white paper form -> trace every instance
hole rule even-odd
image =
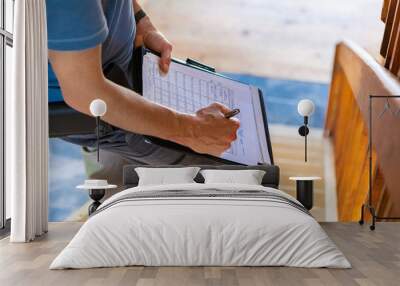
[[[263,158],[257,126],[255,115],[260,113],[254,111],[252,95],[253,91],[250,86],[204,71],[181,64],[175,62],[171,62],[168,74],[164,76],[160,75],[158,63],[159,57],[151,53],[147,53],[144,57],[143,62],[143,96],[149,100],[184,113],[194,114],[197,110],[206,106],[214,102],[218,102],[227,106],[232,109],[239,108],[241,112],[235,117],[240,120],[241,126],[238,131],[238,135],[231,148],[222,154],[221,158],[244,164],[255,164],[262,162]]]

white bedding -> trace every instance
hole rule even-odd
[[[207,265],[222,266],[280,266],[350,268],[350,264],[316,221],[309,215],[289,205],[281,203],[254,198],[158,198],[128,201],[122,201],[105,208],[111,202],[133,192],[173,190],[202,190],[212,188],[220,190],[264,190],[296,200],[278,190],[261,186],[222,184],[193,184],[135,187],[116,194],[101,205],[104,209],[88,219],[65,249],[61,252],[51,264],[50,269],[106,267],[134,265],[157,266],[203,266]]]

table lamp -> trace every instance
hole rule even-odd
[[[99,142],[100,122],[101,117],[104,116],[107,111],[107,105],[103,100],[99,99],[94,99],[90,104],[89,108],[91,113],[96,119],[96,125],[97,145],[97,162],[99,162]]]
[[[305,137],[305,162],[307,162],[307,136],[309,133],[308,123],[308,119],[313,113],[315,109],[314,103],[311,100],[307,99],[302,99],[298,104],[298,108],[297,106],[298,112],[299,114],[304,117],[304,125],[301,126],[298,131],[301,136]]]

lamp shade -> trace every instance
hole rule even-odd
[[[314,105],[313,101],[312,101],[308,99],[304,99],[300,101],[299,101],[297,109],[299,114],[304,117],[312,115],[315,109],[315,105]]]
[[[107,111],[107,105],[104,100],[98,99],[94,99],[90,104],[90,111],[93,116],[98,117],[104,116]]]

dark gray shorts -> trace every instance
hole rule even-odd
[[[109,183],[118,185],[121,188],[107,192],[107,197],[123,189],[122,184],[123,167],[130,164],[139,165],[171,165],[175,164],[186,165],[219,165],[222,163],[211,157],[207,157],[193,153],[186,153],[170,149],[156,145],[148,141],[144,136],[120,130],[115,130],[100,137],[100,159],[97,163],[96,142],[96,135],[78,135],[63,137],[65,141],[82,146],[82,151],[87,177],[93,179],[107,179]]]
[[[148,140],[145,136],[113,128],[103,123],[101,130],[101,134],[99,142],[100,146],[100,150],[108,151],[119,155],[125,159],[134,163],[150,165],[158,165],[163,164],[167,165],[180,164],[190,165],[191,164],[221,164],[218,160],[211,157],[207,157],[203,155],[192,153],[188,153],[164,147],[154,144]],[[87,135],[75,135],[63,137],[63,140],[85,147],[89,150],[96,149],[96,134],[89,134]]]

